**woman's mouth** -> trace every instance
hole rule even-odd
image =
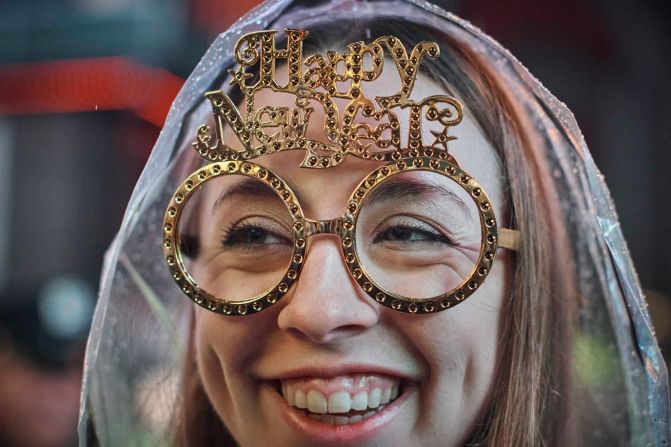
[[[371,417],[384,409],[386,405],[394,401],[402,392],[402,379],[374,374],[356,374],[325,378],[308,377],[295,379],[288,379],[280,381],[281,395],[289,405],[304,412],[307,416],[327,424],[340,425],[354,424]]]

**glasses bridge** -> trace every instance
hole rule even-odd
[[[342,235],[343,227],[343,218],[337,218],[330,220],[313,220],[307,219],[305,220],[306,228],[306,236],[310,236],[316,234],[332,234],[340,236]]]

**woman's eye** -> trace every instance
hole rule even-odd
[[[222,244],[226,249],[237,248],[251,248],[272,245],[290,245],[291,243],[287,238],[261,227],[255,226],[243,226],[228,231],[222,238]]]
[[[423,228],[404,225],[394,225],[396,226],[391,226],[378,233],[374,238],[373,243],[390,242],[403,242],[412,243],[429,242],[450,243],[449,239],[444,235],[428,228]]]

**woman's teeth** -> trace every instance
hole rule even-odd
[[[350,377],[330,379],[306,379],[286,381],[282,381],[282,395],[288,404],[299,409],[306,410],[308,417],[327,423],[341,425],[355,423],[367,418],[382,410],[386,404],[396,399],[399,395],[400,379],[392,379],[384,377],[365,376],[365,380],[354,380]]]
[[[381,410],[372,410],[362,414],[358,414],[351,416],[338,416],[327,414],[318,414],[308,413],[308,416],[313,419],[318,420],[325,423],[337,425],[344,425],[357,423],[374,415]]]

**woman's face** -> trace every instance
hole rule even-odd
[[[196,307],[195,342],[199,374],[212,405],[234,438],[243,446],[267,445],[282,446],[322,445],[427,445],[458,446],[467,441],[488,405],[496,370],[501,310],[506,293],[509,264],[504,250],[498,252],[494,267],[479,290],[455,308],[429,315],[410,315],[389,310],[368,297],[348,273],[337,236],[321,234],[310,238],[300,277],[280,302],[264,311],[244,317],[227,317]],[[350,156],[338,167],[319,170],[298,167],[304,154],[294,150],[254,159],[284,179],[300,199],[305,216],[312,219],[331,219],[342,216],[347,200],[360,181],[379,164]],[[459,139],[451,143],[450,151],[464,169],[483,185],[500,220],[505,216],[500,168],[494,150],[465,109],[463,122],[451,131]],[[205,191],[198,232],[201,240],[228,230],[210,214],[223,195],[220,188],[210,187]],[[422,97],[443,93],[434,83],[420,76],[412,93]],[[262,91],[257,94],[257,103],[280,103],[275,93]],[[234,203],[254,203],[254,195],[232,198],[231,209],[240,208]],[[259,198],[257,215],[274,211]],[[311,119],[321,123],[322,118],[316,110]],[[232,179],[222,186],[229,189],[238,180]],[[198,272],[200,260],[195,260],[193,270]],[[264,243],[278,242],[265,236]]]

